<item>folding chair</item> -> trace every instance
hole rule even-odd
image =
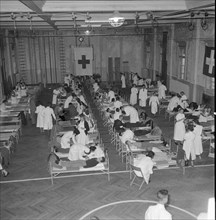
[[[131,168],[130,173],[132,170],[133,175],[134,175],[130,184],[131,187],[133,184],[139,186],[139,190],[140,190],[145,182],[144,176],[142,172],[141,168],[135,166],[131,164],[130,165],[130,170]],[[136,179],[140,179],[141,183],[141,184],[136,183],[135,181]],[[137,176],[135,172],[135,171],[141,174],[141,177]]]

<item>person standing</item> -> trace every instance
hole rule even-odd
[[[137,99],[138,89],[137,89],[135,84],[134,83],[131,89],[130,100],[130,104],[132,105],[136,105],[137,103]]]
[[[121,73],[121,84],[122,92],[124,92],[126,88],[126,81],[125,74],[123,73]]]
[[[165,99],[166,97],[166,93],[167,89],[165,85],[160,81],[158,81],[158,95],[159,101],[161,99]]]
[[[158,111],[159,100],[157,94],[156,96],[156,92],[155,91],[151,97],[150,96],[149,104],[151,107],[151,112],[153,115],[154,116]]]
[[[53,96],[52,101],[52,105],[56,105],[57,103],[57,98],[60,93],[59,89],[57,88],[53,90]]]
[[[77,126],[78,130],[79,130],[79,134],[76,136],[76,140],[78,144],[80,144],[85,145],[89,143],[88,130],[89,132],[89,126],[86,120],[85,121],[85,117],[84,114],[81,114],[80,116],[80,120]]]
[[[145,220],[172,220],[172,215],[166,210],[165,206],[168,202],[169,198],[168,190],[162,189],[157,192],[157,196],[158,202],[156,205],[150,206],[147,210],[145,214]]]
[[[191,165],[193,168],[194,164],[194,160],[196,159],[195,150],[194,142],[195,138],[195,134],[193,132],[194,128],[193,124],[189,122],[187,126],[185,136],[184,135],[183,150],[185,151],[185,155],[187,160],[187,162],[189,162],[191,158]]]
[[[56,119],[56,117],[52,108],[51,107],[51,103],[48,103],[46,107],[44,109],[42,113],[43,117],[43,128],[46,132],[47,130],[49,135],[50,130],[53,128],[53,119],[57,120]]]
[[[194,131],[193,131],[195,135],[194,144],[195,148],[195,152],[196,156],[200,157],[198,158],[201,159],[201,155],[203,152],[202,138],[203,130],[203,125],[202,127],[197,119],[194,119]]]
[[[147,94],[147,90],[144,84],[143,87],[140,89],[139,94],[139,106],[142,107],[146,107],[146,101],[148,97]]]
[[[184,152],[182,144],[184,139],[185,133],[185,126],[184,122],[185,118],[184,111],[182,108],[179,108],[178,113],[175,118],[174,135],[173,140],[174,138],[174,141],[177,146],[177,163],[181,166],[183,167],[184,165]]]
[[[36,127],[40,128],[40,132],[43,132],[43,123],[44,125],[43,111],[45,108],[39,101],[38,103],[38,107],[37,105],[35,113],[37,114],[37,122]]]

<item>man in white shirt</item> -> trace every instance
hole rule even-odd
[[[114,107],[115,109],[118,108],[122,107],[123,104],[122,103],[120,100],[120,97],[118,96],[117,95],[116,100],[114,103]]]
[[[139,122],[139,118],[138,111],[132,106],[128,106],[130,105],[122,107],[122,111],[123,115],[130,116],[130,123],[134,123]]]
[[[114,97],[115,100],[115,94],[113,90],[111,88],[108,93],[108,96],[107,96],[110,102],[111,102]]]
[[[159,190],[157,193],[158,202],[157,205],[151,206],[148,208],[145,214],[145,220],[172,220],[172,215],[166,210],[165,206],[168,202],[169,197],[168,190],[162,189],[164,190]]]
[[[120,140],[123,141],[121,142],[125,144],[127,141],[133,141],[134,136],[134,132],[130,129],[128,128],[122,129],[125,130],[121,132],[120,135]]]

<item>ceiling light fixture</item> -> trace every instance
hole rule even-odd
[[[123,26],[123,24],[125,20],[125,18],[121,16],[119,12],[118,11],[114,11],[113,16],[108,19],[108,20],[111,25],[111,26],[116,27],[120,27],[122,24]]]

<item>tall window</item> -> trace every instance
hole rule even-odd
[[[188,79],[187,78],[186,71],[186,43],[184,42],[179,42],[178,45],[178,78],[184,80]]]

